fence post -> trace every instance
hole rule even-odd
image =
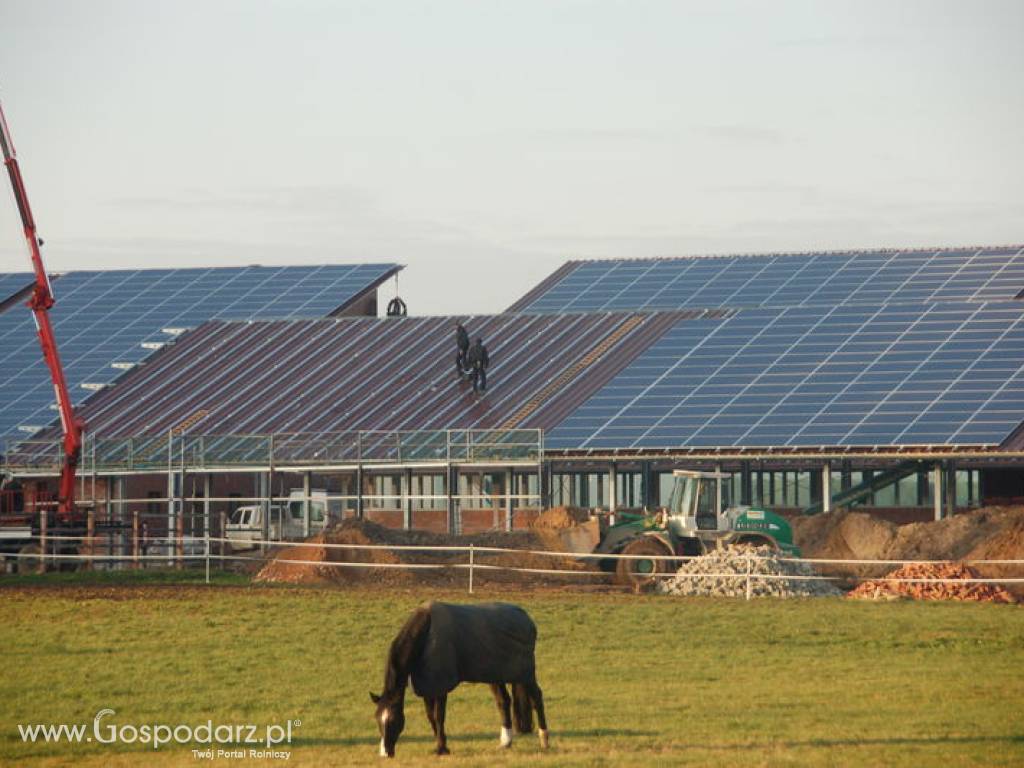
[[[751,554],[748,548],[746,555],[746,599],[747,601],[751,600],[752,595],[751,574],[752,567]]]
[[[47,537],[48,513],[45,507],[39,510],[40,514],[40,557],[38,567],[38,573],[42,574],[46,572]]]
[[[469,594],[473,594],[474,566],[474,545],[470,542],[469,551]]]
[[[205,581],[208,586],[210,582],[210,540],[209,529],[207,526],[204,533],[205,545]]]
[[[86,518],[87,522],[86,527],[86,538],[84,544],[81,548],[87,554],[91,555],[95,554],[93,545],[95,533],[95,512],[91,508],[87,513]],[[94,570],[94,560],[89,559],[84,561],[83,566],[83,570]]]
[[[226,538],[226,512],[221,511],[220,516],[220,528],[219,537],[221,540],[219,544],[220,564],[221,571],[224,569],[224,560],[225,550],[227,546]]]
[[[182,499],[181,504],[176,516],[176,531],[175,535],[176,541],[175,547],[176,551],[176,569],[181,570],[184,566],[185,549],[184,542],[184,503]],[[184,477],[182,474],[182,489],[184,485]]]
[[[139,569],[139,564],[140,545],[139,536],[139,514],[138,510],[133,510],[132,535],[132,543],[133,565],[133,569]]]

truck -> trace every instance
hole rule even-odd
[[[671,558],[705,554],[713,549],[734,545],[766,546],[793,556],[799,556],[799,549],[794,545],[791,525],[783,517],[769,510],[734,504],[731,497],[731,473],[675,470],[673,487],[667,507],[654,514],[626,513],[615,515],[613,522],[597,519],[590,521],[593,536],[599,539],[591,552],[598,554],[620,554],[634,557],[602,561],[602,566],[615,572],[617,582],[638,587],[651,586],[661,575],[675,572],[682,562]],[[577,534],[569,547],[579,551],[580,538]]]
[[[229,539],[232,551],[245,551],[259,548],[257,542],[264,539],[264,512],[269,509],[269,518],[267,525],[268,538],[275,541],[301,539],[307,534],[304,524],[304,501],[306,497],[303,489],[291,489],[287,504],[261,504],[240,506],[233,511],[228,519],[224,537]],[[326,525],[328,514],[327,490],[316,489],[309,492],[309,531],[321,529]]]

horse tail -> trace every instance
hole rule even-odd
[[[527,686],[523,683],[514,683],[512,686],[512,698],[515,727],[516,731],[521,734],[527,734],[533,732],[533,709]]]

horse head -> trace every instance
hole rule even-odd
[[[404,728],[405,723],[404,712],[404,697],[400,694],[385,692],[378,696],[371,692],[370,697],[376,707],[375,717],[381,734],[380,757],[394,757],[396,743]]]

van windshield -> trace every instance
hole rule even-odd
[[[252,511],[244,507],[236,509],[231,515],[230,518],[230,523],[241,525],[248,524],[251,512]]]

